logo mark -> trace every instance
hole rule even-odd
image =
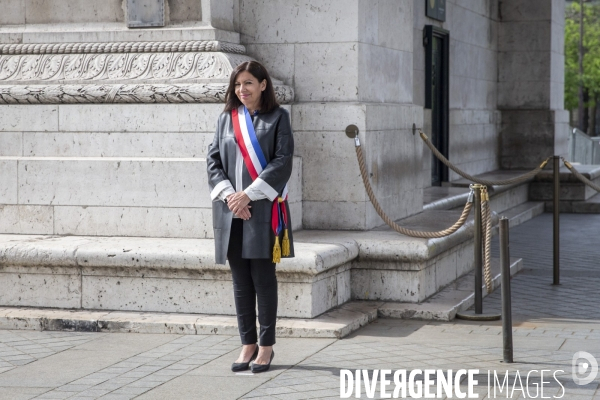
[[[572,377],[575,384],[580,385],[586,385],[590,383],[597,377],[598,373],[598,363],[593,355],[584,351],[579,351],[574,354],[572,361]],[[582,376],[587,373],[587,376],[583,377]],[[581,361],[584,359],[586,361]]]

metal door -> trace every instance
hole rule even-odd
[[[426,60],[426,108],[431,108],[431,129],[430,136],[433,144],[444,156],[448,158],[449,130],[449,101],[448,97],[449,91],[448,51],[449,43],[449,35],[447,31],[428,25],[425,30]],[[448,168],[432,154],[431,165],[431,182],[434,187],[448,181]]]

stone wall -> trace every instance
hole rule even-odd
[[[126,8],[126,0],[0,0],[0,25],[34,24],[107,23],[125,22]],[[185,0],[165,0],[165,11],[166,21],[175,24],[185,22],[197,22],[202,21],[202,2]]]
[[[423,30],[425,25],[434,25],[449,31],[450,46],[449,139],[449,159],[460,168],[470,174],[478,174],[498,168],[498,149],[499,135],[498,131],[499,115],[497,111],[497,64],[498,0],[447,0],[446,5],[446,21],[442,22],[434,20],[425,16],[425,1],[415,0],[414,27],[414,104],[425,106],[425,48],[423,44]],[[431,186],[431,162],[432,154],[428,148],[423,147],[423,160],[420,186],[425,187]],[[431,113],[426,108],[424,120],[425,133],[431,132]],[[449,181],[456,180],[460,176],[449,170]]]
[[[502,22],[499,34],[499,81],[498,106],[502,111],[502,130],[500,154],[501,166],[506,169],[532,168],[538,165],[545,158],[552,155],[567,155],[568,125],[568,112],[564,110],[564,0],[539,0],[524,2],[516,0],[507,0],[502,2]]]
[[[303,226],[315,229],[368,229],[382,224],[366,196],[359,172],[353,142],[343,133],[346,125],[355,124],[359,127],[373,186],[383,207],[393,218],[401,218],[419,212],[422,206],[422,188],[416,183],[421,162],[421,145],[409,129],[413,122],[422,124],[422,112],[412,104],[412,30],[413,1],[331,0],[314,3],[299,1],[274,2],[269,0],[240,0],[236,18],[242,43],[246,45],[249,54],[262,62],[276,75],[295,88],[295,102],[292,107],[298,155],[303,158]]]

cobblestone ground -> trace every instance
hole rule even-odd
[[[499,322],[470,322],[457,320],[449,323],[380,319],[342,340],[322,339],[279,339],[275,349],[276,354],[271,371],[263,374],[231,373],[228,368],[239,352],[239,338],[226,336],[195,336],[9,331],[0,331],[0,398],[5,399],[240,399],[338,399],[340,395],[340,369],[367,369],[372,376],[375,370],[453,369],[478,369],[476,393],[482,398],[526,398],[600,399],[599,379],[583,386],[575,385],[572,378],[572,359],[575,352],[585,351],[600,358],[600,265],[600,247],[597,243],[600,232],[600,215],[561,215],[561,286],[552,286],[552,217],[545,214],[511,230],[511,256],[524,257],[525,269],[512,280],[515,358],[514,364],[502,364],[502,332]],[[498,374],[501,382],[507,370],[512,397],[498,390],[495,397],[492,388],[488,397],[488,371]],[[484,300],[484,311],[500,310],[500,292],[495,292]],[[551,370],[545,375],[544,393],[540,393],[540,370]],[[378,386],[374,398],[381,397]],[[367,398],[363,385],[362,398]],[[523,390],[516,383],[522,380]]]

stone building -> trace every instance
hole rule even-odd
[[[211,265],[211,216],[204,157],[219,115],[230,70],[243,60],[258,59],[272,72],[279,100],[291,113],[296,145],[296,157],[290,193],[301,256],[281,264],[282,316],[313,317],[351,299],[375,299],[411,302],[422,301],[472,268],[472,232],[464,228],[456,239],[432,241],[405,238],[388,232],[371,230],[384,224],[365,195],[353,143],[343,132],[348,124],[358,125],[373,186],[383,208],[394,219],[412,218],[431,230],[455,217],[456,211],[439,209],[433,218],[423,212],[428,190],[460,178],[435,160],[411,127],[422,127],[453,163],[470,174],[535,167],[546,155],[567,153],[568,113],[563,110],[563,50],[564,0],[0,0],[0,232],[3,239],[1,284],[17,288],[0,296],[0,305],[192,312],[232,314],[232,301],[206,305],[204,294],[230,296],[227,271]],[[511,192],[513,204],[504,200],[501,211],[527,201],[527,188]],[[68,293],[54,294],[50,286],[70,288]],[[130,297],[132,292],[152,306],[141,305]]]

